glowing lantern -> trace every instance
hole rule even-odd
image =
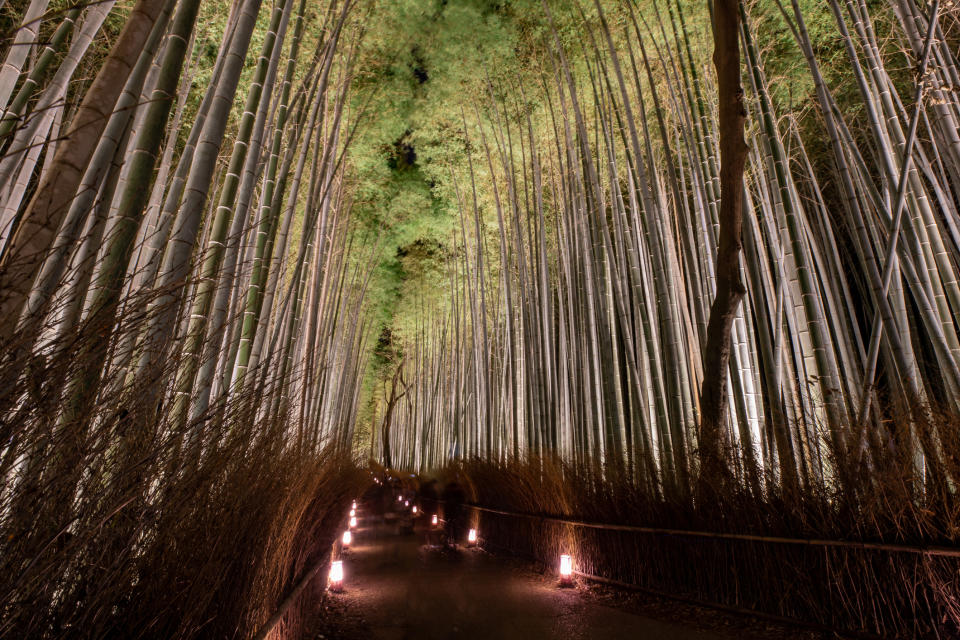
[[[356,516],[356,511],[355,509],[351,509],[349,514],[351,518],[352,517]]]
[[[342,589],[344,574],[342,560],[334,560],[332,563],[329,573],[329,587],[331,591],[341,591]]]
[[[468,533],[468,543],[471,544],[476,544],[477,540],[477,533],[476,529],[470,529]]]
[[[349,527],[354,529],[357,525],[357,518],[354,516],[349,518]]]
[[[409,506],[409,501],[404,501],[404,505],[405,507],[409,507],[410,505]]]
[[[415,515],[418,511],[418,509],[416,505],[415,504],[412,508],[412,511]]]
[[[397,501],[399,502],[403,500],[402,495],[398,495],[397,497]]]
[[[353,501],[351,507],[354,511],[356,509],[357,505],[356,501]]]
[[[349,529],[343,532],[342,539],[342,545],[344,548],[348,548],[352,541],[352,534]]]
[[[560,556],[560,578],[561,584],[568,585],[572,583],[572,575],[573,571],[572,566],[572,559],[570,555],[564,554]]]
[[[435,526],[438,524],[438,517],[435,513],[432,517],[431,524]]]

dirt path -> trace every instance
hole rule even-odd
[[[565,640],[720,640],[727,637],[652,619],[589,601],[578,590],[557,588],[555,578],[538,575],[525,568],[475,549],[452,554],[427,546],[423,529],[402,535],[389,525],[376,524],[358,529],[352,549],[344,559],[346,577],[344,594],[335,594],[327,601],[328,626],[315,637],[351,640],[480,640],[535,640],[559,638]]]

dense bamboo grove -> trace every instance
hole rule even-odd
[[[710,308],[716,285],[720,166],[714,78],[690,29],[687,3],[654,3],[642,13],[629,3],[613,8],[598,2],[580,7],[581,34],[561,34],[548,12],[536,87],[487,76],[486,96],[462,107],[465,170],[450,172],[460,218],[449,255],[449,299],[437,302],[406,335],[404,407],[392,413],[392,455],[402,467],[431,468],[452,456],[496,459],[554,452],[578,464],[624,470],[653,492],[686,492],[697,468],[699,400]],[[942,35],[955,16],[906,0],[869,11],[865,2],[837,0],[819,11],[796,2],[761,3],[765,20],[776,11],[806,61],[815,117],[776,110],[751,14],[744,9],[740,38],[749,124],[741,276],[747,291],[733,327],[727,448],[739,479],[753,486],[831,486],[845,470],[878,469],[906,457],[918,492],[946,490],[954,481],[954,435],[932,415],[957,410],[957,187],[954,144],[958,111],[952,88],[956,48]],[[839,106],[805,27],[810,11],[821,22],[827,10],[853,76],[859,111]],[[898,20],[897,47],[877,38],[874,14]],[[887,67],[905,61],[914,69],[908,77]],[[813,158],[808,135],[822,135]]]
[[[489,542],[550,563],[561,548],[572,551],[586,571],[666,592],[879,635],[938,637],[958,630],[954,560],[916,555],[916,547],[956,544],[957,421],[958,203],[955,8],[937,2],[832,0],[822,3],[774,1],[739,4],[747,151],[742,213],[742,299],[733,322],[724,427],[717,437],[702,432],[705,373],[715,349],[708,346],[721,226],[721,154],[715,73],[703,55],[711,40],[695,7],[686,2],[544,4],[539,7],[540,41],[522,51],[524,70],[498,73],[492,64],[444,123],[461,137],[455,150],[430,151],[437,191],[451,192],[453,216],[433,289],[423,294],[389,361],[372,448],[389,465],[426,471],[463,459],[480,504],[516,511],[619,524],[806,538],[877,541],[915,545],[905,553],[826,550],[712,539],[672,547],[672,538],[566,527],[513,517],[480,517]],[[792,575],[811,580],[793,600],[785,595]],[[665,571],[691,561],[703,571]],[[792,68],[770,52],[798,60]],[[783,585],[768,599],[770,583]]]
[[[515,479],[529,488],[509,508],[653,524],[918,544],[956,544],[960,433],[960,14],[953,2],[923,0],[0,0],[0,637],[296,636],[305,620],[304,599],[287,597],[322,565],[346,500],[363,485],[353,459],[362,454],[391,469],[429,471],[470,459],[472,475]],[[928,633],[930,617],[959,623],[948,568],[900,564],[875,582],[933,596],[910,611],[922,621],[839,613],[835,624],[883,632]],[[736,52],[743,86],[745,179],[730,167],[739,127]],[[882,594],[849,600],[851,609],[887,606]],[[618,495],[628,504],[589,511],[597,496]],[[779,612],[827,620],[814,597],[804,612]],[[851,560],[850,570],[874,570],[873,558]],[[683,587],[724,599],[697,579]],[[549,497],[565,486],[572,497],[561,505]]]
[[[4,7],[4,60],[0,76],[0,287],[2,362],[0,473],[0,635],[7,637],[219,637],[256,635],[301,580],[325,561],[344,506],[363,480],[351,461],[350,445],[365,359],[363,316],[365,271],[346,256],[351,223],[344,157],[359,114],[347,105],[360,29],[355,3],[245,0],[217,7],[194,0],[150,0],[78,4],[33,0]],[[303,618],[298,599],[270,632],[296,636]]]

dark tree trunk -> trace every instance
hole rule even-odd
[[[401,376],[403,365],[402,360],[396,370],[392,382],[390,395],[387,400],[387,407],[381,424],[383,464],[388,469],[392,468],[392,461],[389,432],[391,423],[392,414],[397,403],[405,394],[405,390],[398,394],[398,383],[402,382]]]
[[[745,112],[741,79],[738,0],[713,0],[714,62],[717,71],[721,162],[721,202],[719,216],[719,237],[716,267],[716,297],[711,308],[703,363],[704,375],[701,392],[701,407],[699,442],[701,453],[701,478],[710,481],[725,475],[724,450],[728,406],[727,379],[731,347],[731,331],[737,310],[746,291],[740,276],[740,265],[744,167],[748,150],[744,138]]]

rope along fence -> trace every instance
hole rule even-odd
[[[960,631],[960,549],[851,541],[811,539],[697,531],[592,522],[468,505],[473,523],[480,530],[485,544],[536,560],[548,566],[555,565],[561,553],[572,554],[578,575],[712,606],[847,631],[892,637],[957,638]]]

